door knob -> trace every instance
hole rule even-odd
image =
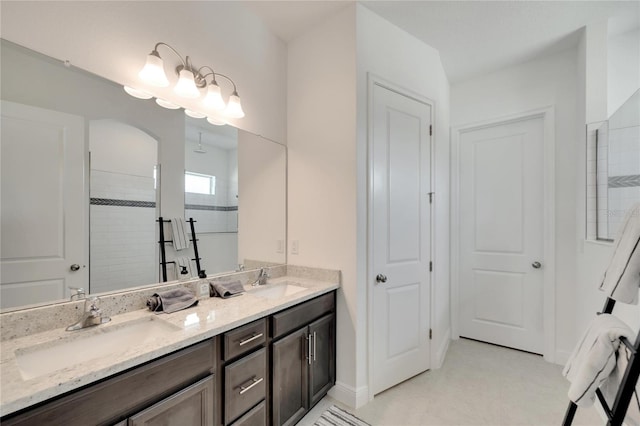
[[[80,265],[78,264],[73,264],[70,266],[70,270],[76,272],[74,271],[78,271],[80,269]]]
[[[542,268],[540,267],[542,266],[540,262],[536,261],[532,263],[532,267],[536,269]]]
[[[386,276],[382,274],[378,274],[376,277],[376,282],[379,283],[386,283],[387,279],[387,277]]]

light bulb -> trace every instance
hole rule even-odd
[[[205,116],[207,115],[196,111],[185,109],[185,111],[184,111],[187,116],[198,119],[207,117]]]
[[[157,104],[164,108],[171,109],[178,109],[181,107],[180,106],[160,98],[157,98],[156,101]]]
[[[151,99],[153,96],[150,94],[141,90],[136,89],[128,86],[124,86],[124,90],[130,95],[136,98],[141,99]]]
[[[209,116],[207,117],[207,121],[211,124],[218,126],[226,125],[227,124],[226,120],[217,117]]]
[[[164,71],[163,61],[156,50],[154,50],[147,56],[147,60],[145,65],[138,75],[139,75],[140,79],[149,84],[160,87],[165,87],[169,86],[169,82]]]
[[[225,109],[225,103],[223,99],[222,100],[221,90],[217,83],[213,80],[207,87],[207,93],[203,101],[203,105],[207,108],[218,110],[220,111]]]
[[[179,79],[173,91],[180,96],[186,98],[196,98],[200,96],[200,93],[198,89],[195,84],[193,72],[186,69],[182,69],[179,73]]]
[[[242,109],[241,103],[237,91],[234,91],[230,97],[225,111],[225,115],[231,118],[241,118],[245,116],[244,112]]]

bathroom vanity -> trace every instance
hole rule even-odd
[[[167,323],[167,329],[158,328],[160,335],[132,346],[119,348],[111,354],[51,372],[29,371],[20,357],[33,348],[69,339],[70,332],[55,331],[4,341],[2,349],[2,425],[62,424],[67,425],[267,425],[295,424],[335,384],[335,292],[339,284],[302,278],[284,277],[264,286],[250,289],[242,296],[229,299],[205,298],[195,307],[169,315],[155,315],[147,311],[139,310],[114,316],[112,323],[78,332],[104,337],[135,324]],[[87,359],[92,357],[89,345]]]

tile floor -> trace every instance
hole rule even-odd
[[[357,410],[345,407],[326,396],[298,425],[310,426],[329,405],[336,403],[374,426],[381,425],[405,426],[415,425],[561,425],[567,404],[568,381],[560,374],[563,367],[545,362],[542,357],[522,352],[464,339],[452,341],[442,368],[424,373],[398,385],[376,396],[373,401]],[[595,407],[586,409],[579,409],[573,425],[604,425]]]

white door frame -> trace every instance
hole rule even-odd
[[[463,133],[497,125],[537,118],[542,118],[544,130],[543,153],[543,200],[544,204],[543,233],[543,246],[544,250],[543,267],[543,311],[544,359],[549,362],[553,362],[557,359],[555,349],[556,320],[555,307],[555,159],[555,111],[554,106],[548,106],[539,109],[500,117],[479,122],[456,126],[452,127],[451,138],[451,273],[451,313],[452,335],[454,339],[459,339],[459,265],[460,253],[459,236],[460,216],[459,212],[460,204],[460,151],[460,140]]]
[[[376,85],[430,106],[431,112],[431,123],[433,131],[430,137],[430,193],[435,189],[435,169],[434,165],[435,153],[435,105],[434,101],[404,87],[400,86],[372,73],[367,73],[367,237],[366,282],[367,306],[367,358],[368,366],[367,370],[368,398],[369,402],[374,399],[373,380],[373,338],[374,334],[373,325],[373,298],[372,283],[375,275],[373,261],[373,248],[371,244],[373,233],[373,209],[372,205],[373,183],[373,137],[373,123],[371,119],[373,115],[373,90]],[[430,206],[430,233],[431,241],[430,245],[431,259],[435,265],[435,219],[434,215],[436,202],[435,197]],[[430,308],[429,317],[430,327],[433,328],[434,320],[434,304],[435,298],[433,281],[434,273],[430,275]],[[431,369],[437,352],[431,339],[430,351]]]

